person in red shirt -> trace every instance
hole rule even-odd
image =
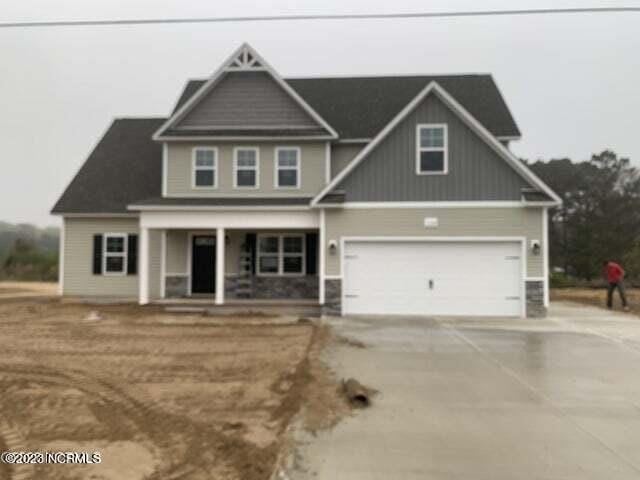
[[[626,272],[623,269],[618,263],[611,261],[604,261],[603,263],[605,272],[604,272],[608,283],[607,298],[607,306],[610,310],[613,305],[613,293],[617,288],[625,311],[629,310],[627,303],[623,281]]]

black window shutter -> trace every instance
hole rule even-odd
[[[251,255],[251,273],[254,274],[256,273],[256,267],[257,245],[257,235],[254,233],[247,233],[245,240],[247,250]]]
[[[103,247],[102,249],[103,241],[103,234],[95,234],[93,237],[93,274],[98,275],[102,274],[102,257]]]
[[[127,275],[137,275],[137,265],[138,239],[138,235],[134,234],[130,234],[128,237],[127,268]]]
[[[307,275],[316,275],[317,273],[318,240],[318,233],[306,233],[306,271]]]

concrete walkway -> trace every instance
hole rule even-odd
[[[354,377],[382,392],[375,398],[373,407],[347,419],[331,431],[302,438],[295,467],[288,475],[294,480],[459,479],[487,480],[542,479],[640,479],[640,318],[572,304],[555,304],[545,320],[389,318],[340,319],[334,323],[338,334],[364,342],[369,348],[363,349],[340,345],[327,354],[340,377]]]

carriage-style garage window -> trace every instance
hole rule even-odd
[[[123,275],[126,273],[127,257],[127,235],[118,233],[108,233],[104,235],[103,268],[104,275]]]
[[[276,188],[300,188],[300,147],[276,147],[276,169],[275,178]]]
[[[193,188],[215,188],[217,185],[217,148],[201,148],[195,148],[193,152]]]
[[[446,174],[448,171],[448,145],[447,124],[420,124],[417,126],[416,145],[416,174],[421,175]]]
[[[234,186],[237,188],[258,188],[259,184],[258,178],[259,166],[259,152],[258,148],[250,147],[234,148]]]
[[[305,238],[304,234],[289,234],[279,235],[263,234],[258,236],[257,263],[257,271],[259,275],[305,275]]]

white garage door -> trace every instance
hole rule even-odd
[[[521,243],[517,242],[400,242],[392,241],[354,242],[345,242],[344,263],[344,314],[448,315],[475,315],[520,316],[522,303]]]

